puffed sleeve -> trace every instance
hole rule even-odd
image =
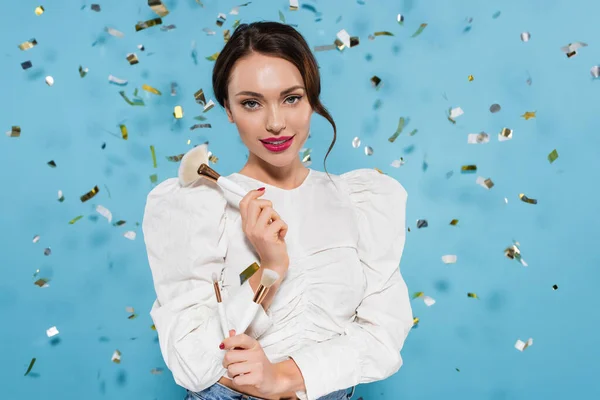
[[[363,299],[357,308],[355,319],[340,336],[303,348],[290,356],[298,366],[304,378],[306,391],[295,393],[302,399],[313,400],[337,390],[384,379],[398,371],[402,364],[400,352],[407,336],[413,325],[413,316],[406,284],[400,273],[399,266],[405,242],[405,220],[407,193],[398,181],[373,169],[358,169],[339,176],[347,183],[350,199],[354,206],[359,228],[358,256],[364,268],[367,286]]]
[[[153,189],[147,197],[142,226],[147,253],[156,293],[156,299],[150,312],[157,331],[162,355],[177,384],[195,392],[203,390],[218,381],[228,371],[221,365],[225,352],[218,347],[223,338],[212,279],[213,272],[221,279],[228,244],[226,230],[227,223],[226,200],[219,186],[210,182],[194,187],[181,187],[176,177],[163,182]],[[222,297],[231,328],[254,298],[248,279],[243,285],[229,285],[230,289],[223,292]],[[256,339],[272,325],[272,319],[261,307],[246,333]]]

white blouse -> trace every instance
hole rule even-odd
[[[398,269],[405,241],[405,214],[407,193],[398,181],[373,169],[359,169],[339,175],[330,174],[333,184],[326,173],[310,169],[307,178],[299,187],[288,191],[237,173],[226,176],[248,190],[267,187],[261,198],[271,200],[275,210],[288,225],[286,241],[290,262],[288,272],[266,313],[262,307],[245,333],[258,340],[270,361],[275,363],[292,358],[298,366],[304,379],[306,391],[295,392],[302,400],[313,400],[340,389],[384,379],[398,371],[403,362],[399,352],[414,322],[407,287]],[[208,181],[192,188],[181,188],[177,178],[169,178],[149,192],[143,220],[143,232],[157,296],[150,313],[157,331],[162,355],[177,384],[195,392],[206,389],[228,373],[221,363],[225,352],[218,347],[223,338],[212,281],[213,271],[218,274],[223,290],[222,296],[231,330],[253,298],[253,292],[248,280],[240,285],[240,273],[254,262],[261,263],[258,255],[242,230],[239,209],[240,197]]]

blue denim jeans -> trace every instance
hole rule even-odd
[[[215,384],[199,392],[195,392],[187,391],[187,395],[184,400],[263,400],[263,399],[247,395],[227,387],[218,382],[215,383]],[[346,390],[339,390],[331,393],[319,398],[318,400],[344,400],[351,399],[354,393],[355,387],[352,387],[350,393]]]

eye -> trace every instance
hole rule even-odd
[[[291,96],[286,99],[286,102],[291,99],[296,99],[299,101],[292,102],[287,104],[297,104],[300,100],[303,97],[298,95],[297,95],[295,96]]]
[[[242,105],[246,108],[252,110],[256,109],[256,107],[248,106],[252,103],[255,104],[259,104],[255,101],[253,100],[250,100],[242,102]]]

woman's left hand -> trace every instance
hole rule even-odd
[[[271,363],[267,357],[258,341],[245,334],[235,335],[235,331],[231,330],[230,337],[223,340],[224,348],[227,351],[223,359],[223,365],[228,371],[228,375],[236,385],[249,385],[254,387],[261,393],[266,396],[283,392],[286,390],[281,387],[283,382],[279,379],[278,372],[276,365]]]

